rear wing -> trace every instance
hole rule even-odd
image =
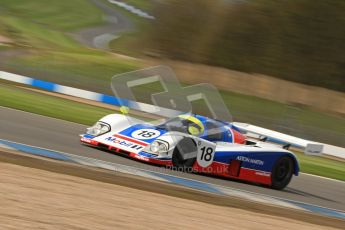
[[[345,149],[340,147],[330,145],[312,141],[296,137],[275,131],[260,127],[245,123],[234,122],[231,124],[238,129],[249,138],[253,138],[261,140],[278,144],[288,148],[289,147],[295,148],[303,151],[307,155],[314,155],[319,156],[325,154],[345,159]]]

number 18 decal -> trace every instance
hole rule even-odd
[[[203,142],[199,142],[198,145],[197,161],[200,166],[204,167],[208,167],[213,162],[215,151],[215,145],[211,143]]]
[[[137,139],[152,139],[157,137],[161,134],[158,130],[152,129],[140,129],[138,130],[137,130],[133,132],[132,132],[131,136]]]

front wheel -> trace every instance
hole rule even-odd
[[[192,168],[196,160],[196,157],[191,157],[190,159],[188,156],[186,160],[184,156],[196,155],[197,149],[196,144],[192,139],[188,138],[184,138],[178,143],[173,152],[172,158],[172,162],[175,169],[179,171],[192,171]]]
[[[271,188],[279,190],[283,189],[288,185],[291,180],[293,174],[294,168],[294,163],[291,157],[287,156],[281,156],[276,162],[273,168],[273,169],[271,177],[272,177],[272,181]]]

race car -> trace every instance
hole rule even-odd
[[[280,190],[288,185],[293,175],[299,175],[299,164],[294,154],[281,146],[251,139],[241,133],[239,128],[232,123],[218,120],[195,114],[181,114],[156,125],[122,114],[111,114],[102,118],[91,127],[87,129],[86,133],[81,135],[80,141],[85,144],[108,150],[118,154],[126,155],[137,160],[165,166],[184,171],[209,174],[261,184]]]

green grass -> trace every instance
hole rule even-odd
[[[114,57],[110,54],[96,51],[80,52],[61,52],[51,51],[38,54],[16,58],[7,63],[7,68],[11,71],[20,72],[22,70],[24,74],[37,77],[38,78],[57,83],[91,90],[102,93],[111,93],[110,86],[111,78],[116,74],[130,71],[136,69],[140,66],[138,62],[126,60]]]
[[[43,51],[46,50],[59,49],[70,50],[81,49],[82,47],[75,41],[64,33],[60,31],[51,29],[47,29],[43,26],[39,24],[33,23],[22,18],[17,18],[8,16],[4,16],[0,19],[7,27],[7,32],[19,46],[39,49]]]
[[[43,94],[35,92],[28,90],[22,89],[7,85],[0,85],[0,105],[3,106],[47,116],[87,125],[92,125],[96,121],[102,117],[108,114],[112,113],[116,113],[116,111],[111,110],[72,101],[52,96],[43,95]]]
[[[135,31],[133,32],[128,32],[123,34],[118,38],[114,40],[112,40],[109,44],[109,46],[112,52],[134,57],[143,57],[144,55],[143,48],[142,50],[143,45],[142,43],[146,41],[142,39],[144,35],[142,34],[145,32]]]
[[[345,140],[345,116],[322,112],[311,108],[298,106],[292,106],[285,104],[249,96],[227,92],[222,92],[222,95],[225,101],[234,117],[234,121],[242,121],[295,136],[306,139],[335,145],[345,147],[344,138]]]
[[[296,155],[299,161],[300,165],[301,172],[317,175],[321,176],[335,179],[345,181],[345,162],[324,158],[325,157],[308,156],[301,153],[296,153]]]
[[[320,129],[326,129],[331,130],[340,134],[345,132],[345,121],[344,116],[318,111],[307,107],[296,107],[252,96],[249,96],[231,92],[221,91],[221,94],[226,104],[237,120],[249,120],[260,119],[256,122],[263,122],[268,123],[267,121],[273,122],[279,120],[283,122],[288,122],[289,119],[293,119],[299,123],[298,125],[314,127]]]
[[[111,110],[76,102],[52,96],[44,95],[40,93],[16,87],[12,85],[0,84],[0,106],[4,106],[47,116],[83,124],[90,125],[105,115],[118,112]],[[300,153],[295,153],[300,163],[300,167],[302,172],[308,173],[345,181],[345,163],[340,161],[333,160],[321,157],[307,156]]]
[[[78,49],[83,48],[69,36],[65,33],[75,30],[90,26],[99,25],[103,24],[103,12],[88,1],[82,0],[66,0],[54,1],[38,0],[22,1],[19,5],[17,1],[9,0],[2,0],[0,7],[1,12],[0,25],[0,34],[4,34],[9,36],[18,43],[19,46],[23,46],[40,49],[41,51],[45,49],[57,49],[61,50]]]
[[[40,0],[20,1],[20,2],[12,0],[1,0],[1,5],[2,13],[9,14],[14,17],[23,19],[26,21],[46,27],[61,30],[67,30],[78,29],[87,26],[102,24],[102,12],[91,3],[89,1],[81,0],[61,0],[57,1],[51,0]]]

